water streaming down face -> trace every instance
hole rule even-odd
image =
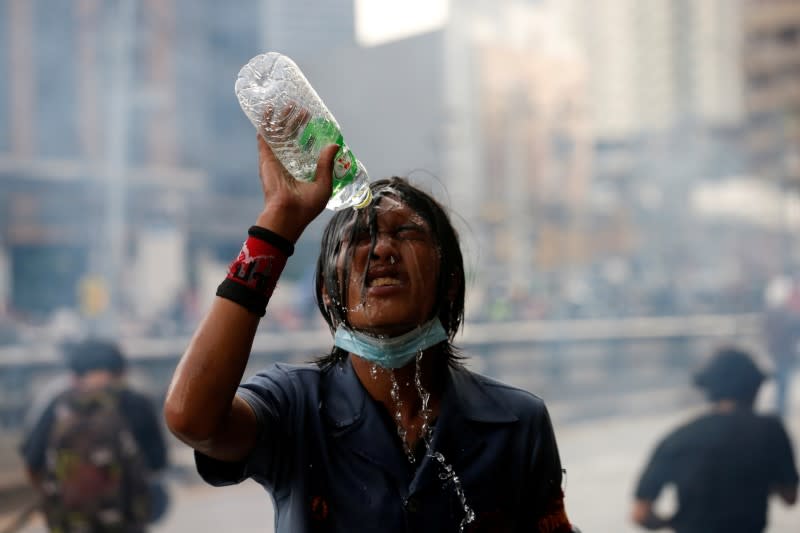
[[[459,328],[463,317],[465,280],[463,260],[458,236],[445,210],[433,197],[401,178],[392,178],[372,182],[373,201],[366,209],[338,211],[326,226],[317,263],[316,294],[319,308],[332,332],[341,324],[350,325],[349,310],[377,312],[363,305],[367,279],[359,278],[375,263],[407,273],[408,261],[416,259],[415,271],[421,273],[435,273],[433,284],[428,286],[416,284],[410,288],[421,291],[413,295],[418,304],[430,304],[435,309],[425,308],[434,316],[438,315],[448,335],[452,337]],[[392,226],[399,217],[412,226],[399,229]],[[397,247],[387,251],[385,244],[387,235]],[[380,239],[383,255],[380,259],[374,253]],[[358,253],[366,249],[358,244],[365,244],[370,253],[366,256]],[[423,243],[418,238],[423,232],[428,241]],[[409,250],[414,250],[421,255],[415,258]],[[332,360],[342,357],[332,354]]]
[[[406,185],[401,184],[396,188],[391,183],[373,191],[374,201],[368,208],[352,212],[348,221],[341,213],[326,247],[324,237],[323,249],[333,253],[321,254],[318,264],[318,296],[323,294],[321,309],[332,330],[343,324],[353,329],[368,332],[378,340],[381,336],[396,337],[438,316],[450,337],[457,330],[463,315],[463,265],[456,235],[439,208],[403,189]],[[419,350],[415,357],[414,386],[420,401],[420,418],[419,437],[424,444],[426,454],[440,469],[439,478],[453,490],[465,513],[460,525],[461,532],[476,517],[468,504],[459,478],[442,453],[434,449],[433,442],[431,395],[423,386],[422,367],[423,350]],[[415,464],[417,459],[409,443],[408,431],[402,422],[404,403],[395,371],[372,364],[369,370],[371,379],[377,381],[384,372],[390,379],[390,397],[393,404],[392,414],[405,455],[410,463]],[[385,298],[370,298],[370,285],[384,286],[378,291],[391,292],[393,286],[404,285],[403,290]],[[444,270],[449,265],[453,266],[452,272]],[[448,260],[443,260],[444,249]]]

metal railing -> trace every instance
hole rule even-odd
[[[530,321],[495,323],[467,323],[454,342],[468,358],[468,364],[478,371],[519,386],[553,397],[587,395],[610,388],[659,386],[669,383],[669,375],[679,379],[715,346],[724,343],[738,343],[759,351],[761,344],[761,317],[757,314],[740,314],[559,321]],[[45,384],[63,372],[59,349],[54,343],[0,348],[0,432],[14,432],[20,429],[25,413]],[[176,364],[189,342],[188,336],[167,338],[131,338],[120,341],[129,358],[133,372],[157,400],[163,397]],[[300,362],[310,360],[329,351],[331,346],[331,335],[325,330],[258,333],[254,342],[248,375],[274,361]]]

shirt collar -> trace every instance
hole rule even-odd
[[[454,411],[467,420],[485,423],[506,423],[518,421],[512,411],[494,391],[488,379],[473,373],[462,367],[448,367],[448,377],[446,382],[440,419],[450,418]],[[329,421],[337,428],[344,429],[363,419],[367,394],[350,363],[347,359],[337,364],[328,372],[324,382],[323,401],[323,409]]]
[[[484,377],[470,372],[462,367],[449,367],[449,378],[446,386],[442,410],[456,409],[466,419],[477,422],[492,423],[503,423],[516,422],[518,419],[509,406],[504,403],[501,396],[495,393],[494,386],[488,385],[492,382]],[[448,401],[454,401],[453,405],[447,406]]]
[[[343,429],[354,424],[363,418],[367,394],[348,359],[337,363],[326,373],[323,381],[322,402],[322,408],[330,422],[339,429]]]

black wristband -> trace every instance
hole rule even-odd
[[[254,314],[263,317],[266,311],[266,307],[288,258],[295,249],[291,242],[274,232],[258,226],[251,226],[248,231],[248,238],[243,245],[240,253],[229,267],[226,278],[217,288],[216,295],[235,302]]]
[[[292,255],[294,251],[294,245],[289,240],[278,234],[272,231],[262,227],[253,225],[249,228],[248,235],[264,241],[274,246],[288,257]]]
[[[244,307],[249,311],[261,317],[265,315],[268,299],[263,293],[257,292],[247,287],[226,277],[218,287],[216,293],[217,296],[230,300]]]

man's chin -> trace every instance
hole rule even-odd
[[[373,322],[366,326],[353,326],[358,331],[377,338],[386,337],[396,337],[407,333],[420,326],[413,323],[409,324],[399,325],[395,322],[385,325],[375,322]]]

